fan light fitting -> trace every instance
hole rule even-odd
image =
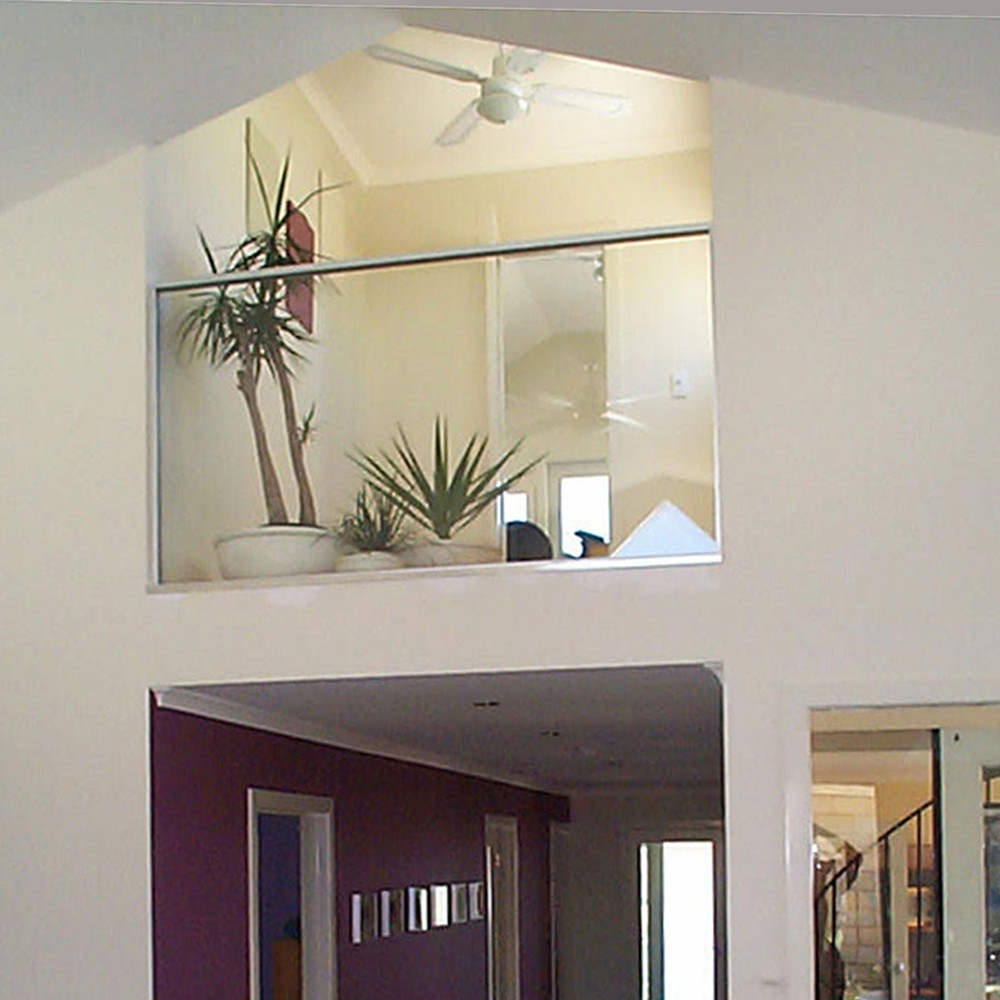
[[[515,80],[501,77],[488,79],[482,85],[482,94],[476,106],[478,114],[483,118],[495,124],[506,124],[525,115],[529,107],[529,100],[526,88]]]

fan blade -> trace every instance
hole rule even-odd
[[[442,131],[437,137],[435,141],[438,145],[445,146],[455,145],[465,140],[480,121],[478,110],[479,98],[477,97],[466,106]]]
[[[545,392],[540,392],[535,394],[535,399],[542,404],[548,406],[572,411],[576,410],[576,405],[572,400],[549,393]]]
[[[608,421],[617,423],[637,429],[648,431],[652,429],[646,424],[638,420],[621,413],[608,409],[601,414],[602,418]]]
[[[618,95],[607,94],[550,84],[541,83],[532,86],[532,99],[541,103],[550,105],[574,108],[609,117],[618,117],[631,111],[632,103],[628,98]]]
[[[363,50],[371,57],[390,63],[442,76],[462,82],[481,83],[484,78],[470,69],[456,66],[379,44],[371,44]]]
[[[525,49],[518,47],[505,54],[505,61],[507,69],[515,75],[523,75],[532,73],[543,59],[545,55],[543,51]]]
[[[541,392],[526,396],[508,392],[505,397],[510,401],[530,406],[561,409],[572,411],[576,409],[571,400],[548,393]]]
[[[624,397],[618,397],[608,400],[608,405],[621,406],[626,406],[650,400],[669,398],[672,394],[668,388],[660,391],[656,392]]]

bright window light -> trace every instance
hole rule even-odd
[[[663,843],[662,880],[663,905],[663,1000],[714,1000],[715,992],[713,843],[709,841],[679,841]]]
[[[575,533],[581,530],[597,536],[606,542],[610,542],[610,505],[609,476],[605,474],[564,476],[560,479],[559,512],[561,552],[566,555],[579,555],[582,550],[582,543]]]
[[[506,524],[515,521],[528,521],[528,492],[507,491],[501,496],[501,509],[502,523]]]

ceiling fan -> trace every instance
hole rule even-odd
[[[617,117],[631,111],[631,101],[623,96],[545,83],[527,83],[521,78],[534,71],[546,53],[519,48],[508,49],[503,46],[493,60],[490,76],[483,76],[471,69],[460,67],[380,44],[371,44],[364,50],[369,56],[386,62],[445,77],[459,82],[477,84],[480,93],[437,135],[436,143],[443,146],[455,145],[466,139],[481,120],[502,125],[526,116],[534,103],[573,108],[608,117]]]
[[[617,423],[637,430],[652,431],[649,425],[621,411],[621,408],[640,402],[665,396],[667,392],[662,392],[610,399],[606,398],[605,377],[602,364],[587,361],[583,366],[584,380],[577,391],[570,396],[561,396],[542,391],[526,396],[508,392],[508,399],[515,403],[555,411],[551,417],[531,425],[525,433],[533,433],[575,423],[579,427],[594,433],[607,433],[610,423]]]

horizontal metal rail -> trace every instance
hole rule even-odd
[[[684,225],[642,228],[629,230],[510,242],[490,245],[417,252],[388,256],[337,261],[331,260],[257,270],[231,271],[163,283],[156,286],[156,294],[194,290],[282,278],[302,278],[426,264],[476,260],[491,257],[527,254],[702,236],[710,234],[710,223],[695,223]]]

